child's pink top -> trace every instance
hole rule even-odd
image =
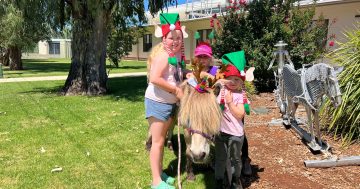
[[[158,102],[172,104],[177,103],[178,99],[176,98],[175,94],[169,92],[155,85],[150,82],[146,90],[145,94],[145,98],[147,98]],[[177,86],[182,82],[183,75],[180,64],[179,62],[177,67],[174,66],[169,64],[168,67],[168,72],[165,72],[163,76],[162,76],[170,85]],[[177,71],[180,80],[176,82],[175,75]]]
[[[222,118],[221,123],[220,131],[234,136],[243,136],[244,134],[244,126],[242,120],[243,119],[238,119],[233,116],[227,104],[225,102],[225,109],[224,109]],[[243,94],[241,93],[233,93],[233,102],[235,105],[242,104],[243,104]],[[217,100],[218,103],[220,104],[221,95],[218,95]],[[227,91],[229,90],[225,89],[225,95],[229,92]]]

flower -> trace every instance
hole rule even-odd
[[[334,46],[334,41],[330,41],[329,44],[330,47]]]

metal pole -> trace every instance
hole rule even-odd
[[[342,166],[356,166],[360,165],[360,156],[352,156],[348,157],[334,158],[322,160],[308,160],[304,161],[305,166],[309,168],[324,168]]]

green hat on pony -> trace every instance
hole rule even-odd
[[[244,51],[238,51],[236,52],[228,53],[222,56],[222,63],[225,65],[230,65],[228,64],[235,66],[238,71],[240,72],[241,78],[245,81],[246,74],[245,73],[245,68],[246,62],[245,55]],[[250,108],[249,103],[250,103],[247,98],[246,95],[245,83],[243,82],[242,90],[243,96],[243,102],[246,114],[249,115],[250,113]],[[231,71],[231,70],[232,69],[228,70]],[[228,71],[227,69],[226,73]],[[231,65],[230,68],[232,67]]]

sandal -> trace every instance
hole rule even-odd
[[[166,183],[170,185],[173,185],[175,182],[175,178],[172,177],[167,175],[165,172],[162,172],[161,175],[161,179]]]
[[[156,186],[151,186],[151,189],[175,189],[175,187],[168,184],[163,181],[161,181],[160,184],[159,184]]]

